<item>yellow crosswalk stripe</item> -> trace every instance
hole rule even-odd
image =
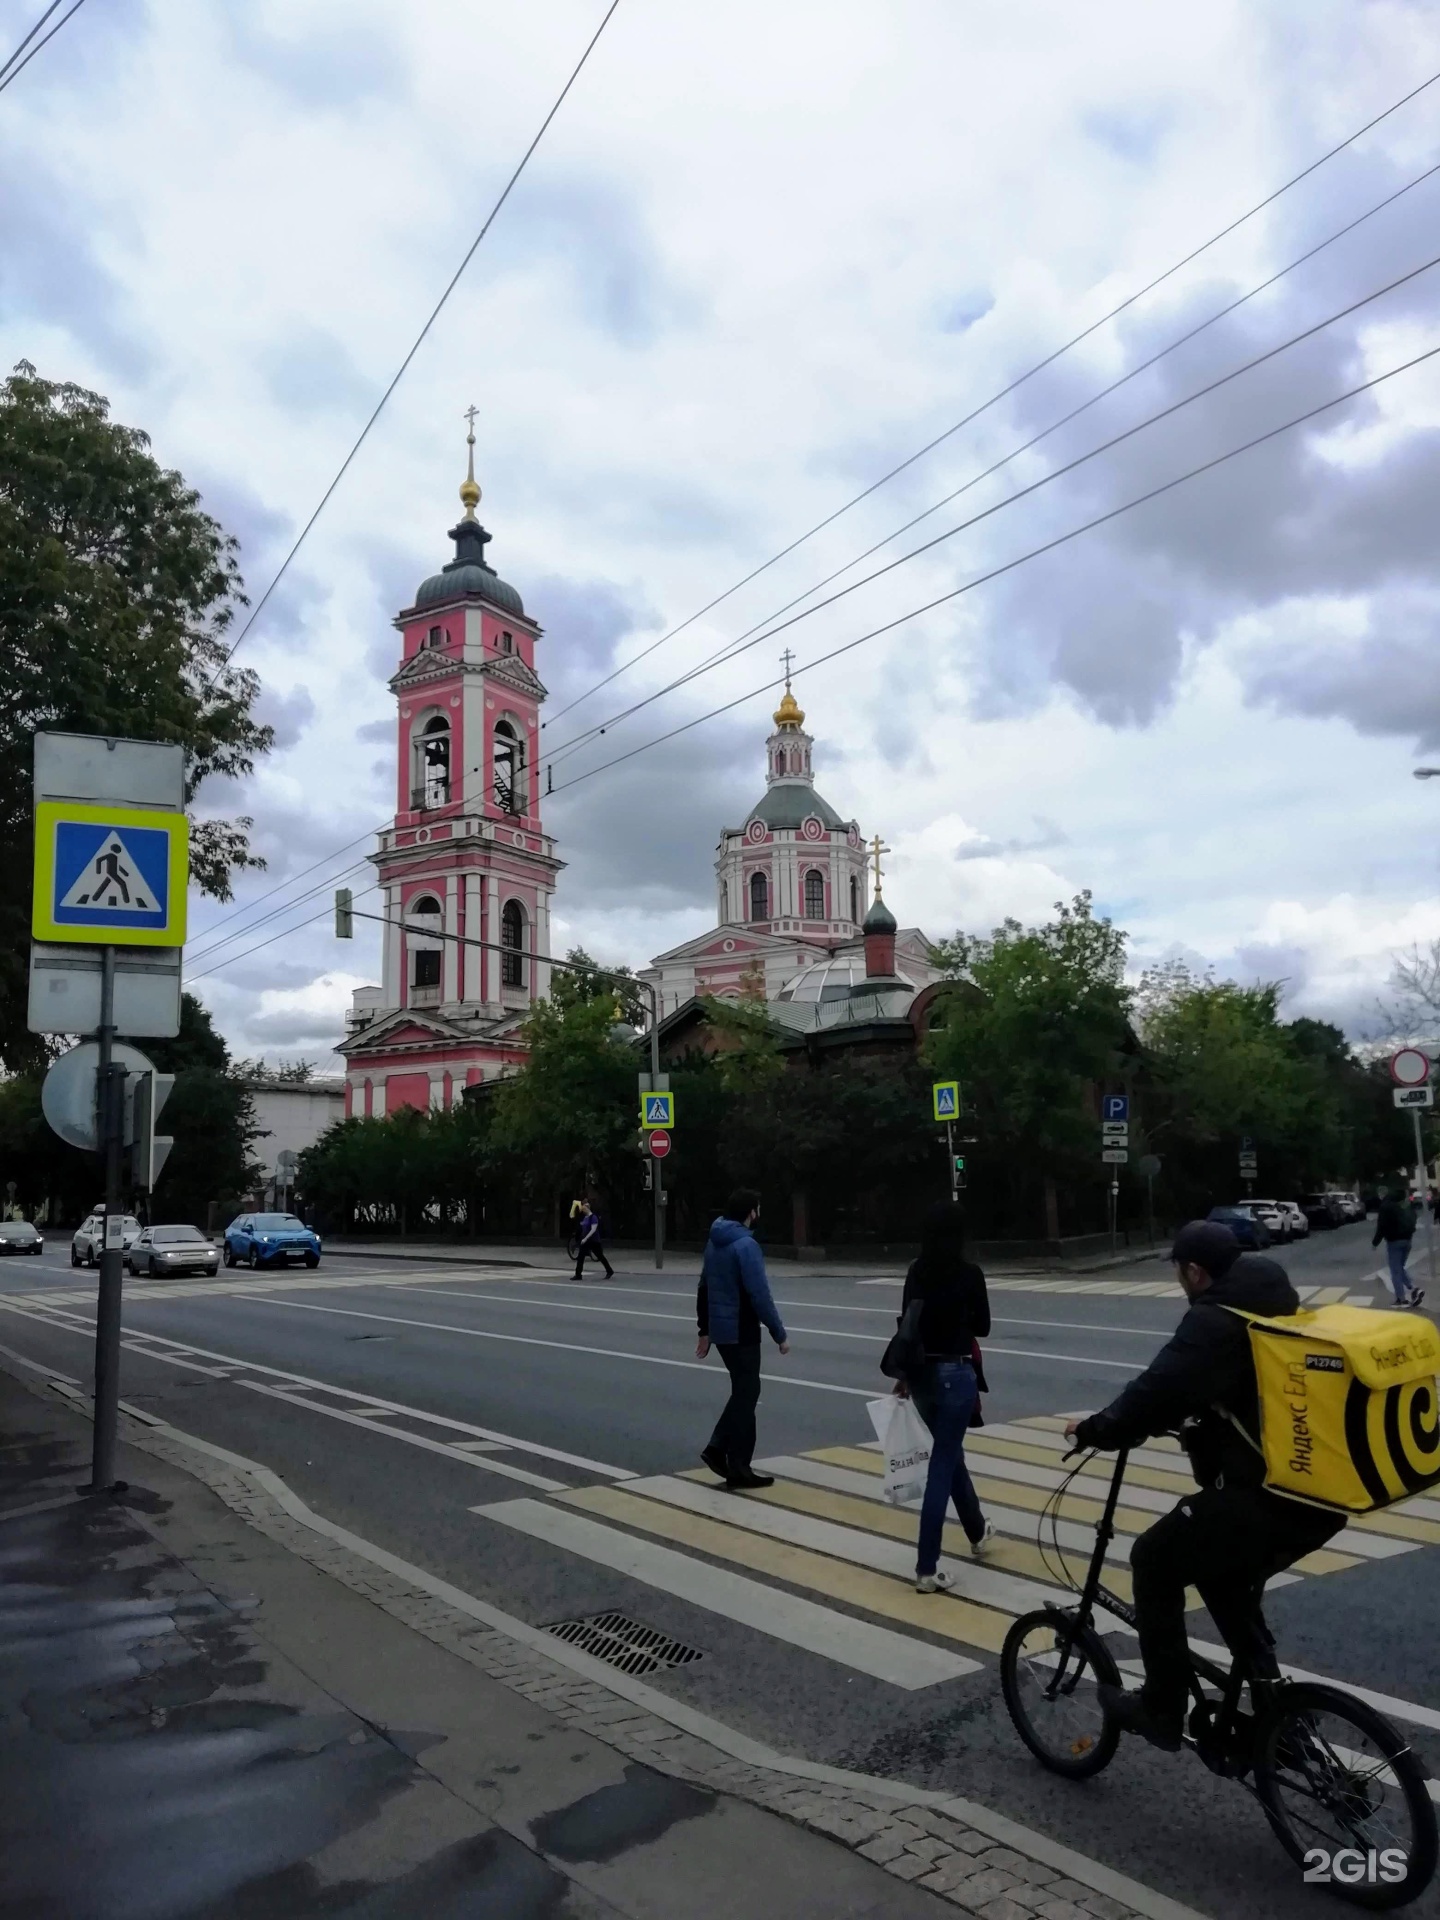
[[[979,1455],[1035,1464],[1058,1476],[1073,1470],[1082,1478],[1110,1480],[1113,1474],[1113,1458],[1103,1457],[1061,1466],[1052,1452],[1044,1448],[990,1438],[976,1431],[966,1441],[967,1460]],[[1164,1471],[1132,1463],[1127,1465],[1126,1484],[1179,1495],[1197,1490],[1192,1475],[1182,1471]]]
[[[846,1605],[953,1640],[998,1653],[1011,1620],[1008,1613],[950,1595],[919,1595],[894,1578],[838,1560],[607,1487],[593,1487],[558,1496],[559,1502],[696,1550],[718,1560],[739,1564]]]

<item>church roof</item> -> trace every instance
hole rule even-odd
[[[501,610],[525,618],[520,592],[500,577],[484,559],[484,548],[491,537],[474,519],[466,516],[449,532],[456,545],[456,556],[437,573],[426,579],[417,590],[414,603],[417,609],[469,595],[478,596]]]
[[[827,828],[834,829],[848,824],[830,803],[823,799],[809,781],[791,780],[776,780],[747,815],[747,821],[758,819],[774,829],[797,829],[804,819],[812,815],[818,817]]]

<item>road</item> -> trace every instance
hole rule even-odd
[[[672,1638],[689,1658],[646,1675],[647,1683],[787,1752],[977,1798],[1183,1901],[1225,1918],[1312,1912],[1251,1799],[1207,1775],[1191,1755],[1170,1759],[1130,1741],[1100,1780],[1072,1787],[1039,1771],[1018,1745],[999,1698],[995,1656],[1008,1619],[1054,1585],[1035,1538],[1058,1458],[1055,1417],[1102,1404],[1148,1359],[1178,1317],[1178,1296],[1161,1261],[1080,1278],[996,1277],[985,1427],[970,1451],[984,1501],[1004,1536],[990,1565],[960,1564],[964,1597],[913,1594],[914,1517],[879,1503],[865,1402],[882,1388],[875,1361],[894,1322],[900,1281],[879,1275],[771,1276],[792,1337],[788,1359],[767,1348],[760,1449],[780,1478],[770,1497],[741,1499],[716,1490],[696,1458],[725,1394],[719,1361],[694,1359],[693,1278],[639,1268],[576,1287],[561,1270],[419,1265],[344,1255],[311,1272],[127,1283],[122,1396],[128,1404],[269,1466],[322,1515],[529,1622],[543,1626],[615,1610]],[[1269,1610],[1287,1663],[1397,1700],[1431,1775],[1440,1778],[1440,1665],[1430,1593],[1440,1526],[1438,1510],[1349,1529],[1313,1568],[1272,1591]],[[0,1268],[0,1345],[84,1382],[92,1339],[94,1275],[70,1271],[65,1240]],[[1379,1301],[1369,1227],[1355,1226],[1285,1252],[1295,1282],[1316,1297]],[[1069,1543],[1079,1549],[1092,1506],[1077,1508]],[[1169,1497],[1134,1489],[1138,1509]],[[1433,1893],[1413,1911],[1440,1913]]]

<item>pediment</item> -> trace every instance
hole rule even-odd
[[[721,926],[699,935],[655,957],[651,964],[656,967],[675,960],[696,960],[704,958],[722,961],[758,954],[794,953],[801,956],[814,957],[817,951],[815,945],[789,936],[776,935],[735,926]],[[727,951],[724,944],[729,939],[734,945]]]
[[[396,1009],[347,1038],[337,1050],[343,1054],[372,1052],[378,1048],[409,1045],[428,1046],[439,1042],[453,1044],[473,1037],[449,1020],[427,1011]]]
[[[485,661],[479,669],[484,676],[514,691],[542,701],[547,695],[547,690],[534,672],[518,654],[502,654]]]

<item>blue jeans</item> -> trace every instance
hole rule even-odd
[[[912,1396],[917,1410],[931,1432],[933,1444],[920,1520],[917,1566],[917,1577],[935,1573],[941,1548],[947,1506],[951,1500],[972,1544],[982,1539],[986,1523],[964,1459],[964,1441],[978,1397],[978,1387],[973,1366],[968,1362],[931,1362],[912,1384]]]
[[[1392,1240],[1385,1244],[1391,1282],[1397,1304],[1401,1302],[1408,1296],[1409,1284],[1406,1266],[1413,1244],[1411,1240]]]

